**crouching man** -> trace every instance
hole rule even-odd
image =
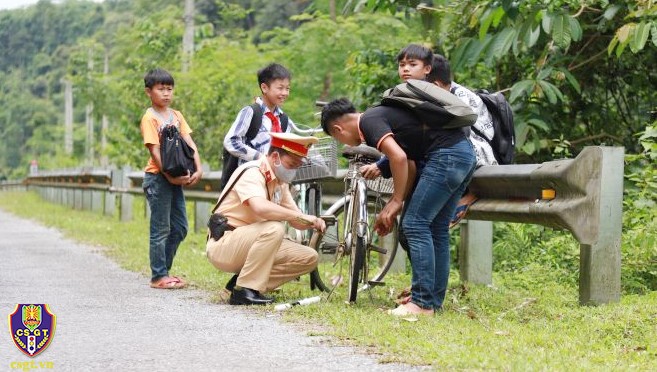
[[[297,170],[302,164],[310,146],[318,141],[316,137],[303,137],[288,133],[271,133],[271,144],[267,156],[244,164],[237,168],[226,185],[213,212],[206,250],[209,261],[219,270],[235,273],[226,286],[231,293],[229,303],[233,305],[264,305],[273,302],[272,298],[263,295],[287,282],[311,271],[316,267],[318,256],[315,250],[284,238],[285,234],[285,222],[298,229],[313,228],[323,232],[326,226],[324,221],[316,216],[303,214],[292,199],[289,188]]]

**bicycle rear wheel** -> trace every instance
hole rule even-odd
[[[311,274],[311,288],[328,292],[333,285],[339,284],[348,258],[344,251],[344,214],[350,202],[350,198],[346,197],[339,200],[330,207],[325,214],[336,216],[335,224],[328,226],[325,233],[316,232],[312,235],[309,246],[315,249],[320,255],[320,262],[317,268]],[[398,246],[398,226],[395,221],[391,233],[384,237],[379,237],[374,231],[369,231],[369,243],[365,250],[365,257],[368,261],[367,283],[373,285],[382,284],[384,277],[392,265]],[[385,201],[375,195],[368,194],[368,225],[371,229],[374,223],[375,217],[385,205]]]

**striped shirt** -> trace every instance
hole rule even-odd
[[[269,150],[271,138],[270,133],[272,126],[272,122],[265,114],[270,111],[259,96],[255,102],[260,104],[263,110],[262,125],[259,131],[253,140],[248,144],[246,136],[254,111],[249,105],[241,109],[225,137],[223,143],[225,149],[234,156],[239,158],[238,164],[240,165],[246,162],[258,159],[261,154],[266,154]],[[280,116],[283,112],[279,107],[275,107],[274,113],[280,120]],[[290,132],[292,120],[288,118],[288,124],[286,132]]]

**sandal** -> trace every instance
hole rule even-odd
[[[166,276],[168,277],[163,277],[154,282],[151,282],[150,285],[151,288],[162,289],[177,289],[184,288],[185,284],[184,282],[180,281],[180,279],[174,277],[170,277]]]
[[[171,276],[171,278],[173,278],[179,282],[183,287],[186,287],[187,286],[187,282],[181,278],[177,276]]]
[[[458,225],[460,221],[464,218],[471,205],[473,205],[478,199],[478,197],[471,193],[468,193],[460,199],[451,222],[449,223],[449,230]]]
[[[399,294],[394,302],[398,304],[399,305],[403,305],[408,303],[411,299],[411,288],[409,287],[404,289],[403,289],[401,293]]]

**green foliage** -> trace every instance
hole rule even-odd
[[[38,6],[0,13],[0,46],[15,48],[0,54],[0,75],[4,82],[0,95],[4,111],[0,118],[0,132],[10,139],[8,148],[0,150],[0,174],[23,173],[34,156],[59,159],[57,148],[44,141],[62,141],[63,109],[62,77],[74,81],[75,127],[84,122],[84,106],[92,103],[97,135],[103,115],[109,119],[108,146],[94,149],[115,164],[143,165],[146,152],[139,144],[139,119],[148,104],[140,79],[149,68],[162,67],[173,73],[177,83],[175,107],[181,109],[193,128],[204,160],[217,169],[222,137],[239,109],[259,93],[254,78],[256,70],[272,60],[282,63],[293,72],[292,94],[283,108],[295,122],[317,127],[315,101],[348,95],[361,109],[378,101],[380,92],[397,83],[394,56],[408,42],[427,43],[450,59],[456,82],[465,86],[505,92],[514,109],[519,163],[549,161],[555,154],[576,154],[586,145],[624,145],[630,154],[643,151],[636,133],[643,130],[647,114],[657,100],[654,43],[657,38],[654,23],[654,6],[649,2],[629,0],[611,4],[604,0],[514,1],[436,1],[432,2],[376,0],[363,1],[335,0],[335,8],[343,12],[333,19],[329,14],[331,1],[197,0],[195,53],[189,73],[181,74],[183,3],[175,0],[114,0],[97,4],[80,0],[54,4],[42,0]],[[634,30],[618,41],[611,58],[607,52],[625,25]],[[77,142],[71,159],[84,162],[84,148]],[[626,45],[638,53],[621,53]],[[103,72],[107,57],[109,72]]]
[[[620,57],[624,50],[629,44],[631,52],[636,54],[643,50],[646,46],[650,36],[652,34],[651,40],[653,45],[657,47],[657,5],[650,1],[638,1],[634,4],[631,4],[625,19],[631,22],[625,24],[616,31],[607,49],[610,56],[614,51],[616,56]],[[604,15],[605,19],[611,19],[618,12],[622,9],[620,5],[610,5]]]
[[[612,4],[605,0],[582,2],[572,0],[554,1],[441,1],[429,6],[406,1],[373,0],[350,3],[355,10],[381,10],[399,14],[403,11],[412,22],[426,26],[426,33],[432,38],[435,49],[449,58],[458,83],[481,88],[482,74],[493,78],[493,90],[508,91],[513,105],[516,127],[520,134],[518,162],[534,162],[547,160],[554,151],[555,143],[543,139],[562,137],[571,144],[570,152],[576,154],[585,145],[606,144],[623,145],[631,152],[641,151],[634,134],[642,129],[646,112],[657,98],[654,88],[642,89],[637,87],[654,85],[654,65],[657,58],[647,39],[657,40],[657,29],[653,28],[655,6],[650,2],[629,0]],[[604,58],[620,31],[631,28],[622,46],[619,42],[616,51],[619,57],[625,44],[645,53],[623,54],[621,58]],[[434,20],[428,25],[424,20],[430,14]]]
[[[377,49],[373,50],[367,50],[354,53],[346,69],[353,78],[348,84],[354,104],[362,110],[368,106],[380,101],[381,93],[387,89],[394,86],[400,82],[397,70],[395,67],[397,63],[396,58],[399,48],[395,48],[386,51]]]
[[[495,223],[493,255],[494,270],[510,273],[521,273],[527,271],[541,271],[541,278],[549,277],[553,281],[566,285],[576,285],[579,269],[579,245],[575,239],[566,232],[552,230],[541,226],[503,223]]]
[[[318,13],[313,20],[305,23],[292,32],[279,29],[277,35],[272,38],[269,47],[278,50],[280,58],[293,72],[293,83],[290,101],[285,106],[293,112],[304,113],[295,120],[307,123],[317,122],[312,115],[312,103],[317,99],[326,100],[343,96],[355,97],[354,92],[357,88],[359,75],[355,78],[350,66],[355,56],[374,45],[382,49],[396,49],[410,41],[414,31],[399,20],[379,15],[356,15],[352,17],[339,17],[334,21]],[[331,46],[328,52],[326,46],[329,41]],[[387,67],[393,71],[397,69],[393,66]],[[385,39],[380,35],[386,35]]]
[[[623,282],[634,292],[641,293],[657,289],[657,239],[655,235],[657,228],[657,169],[655,161],[657,157],[657,121],[648,126],[639,138],[644,150],[640,155],[626,155],[626,176],[624,202],[624,224],[623,267],[627,270],[623,271]]]

